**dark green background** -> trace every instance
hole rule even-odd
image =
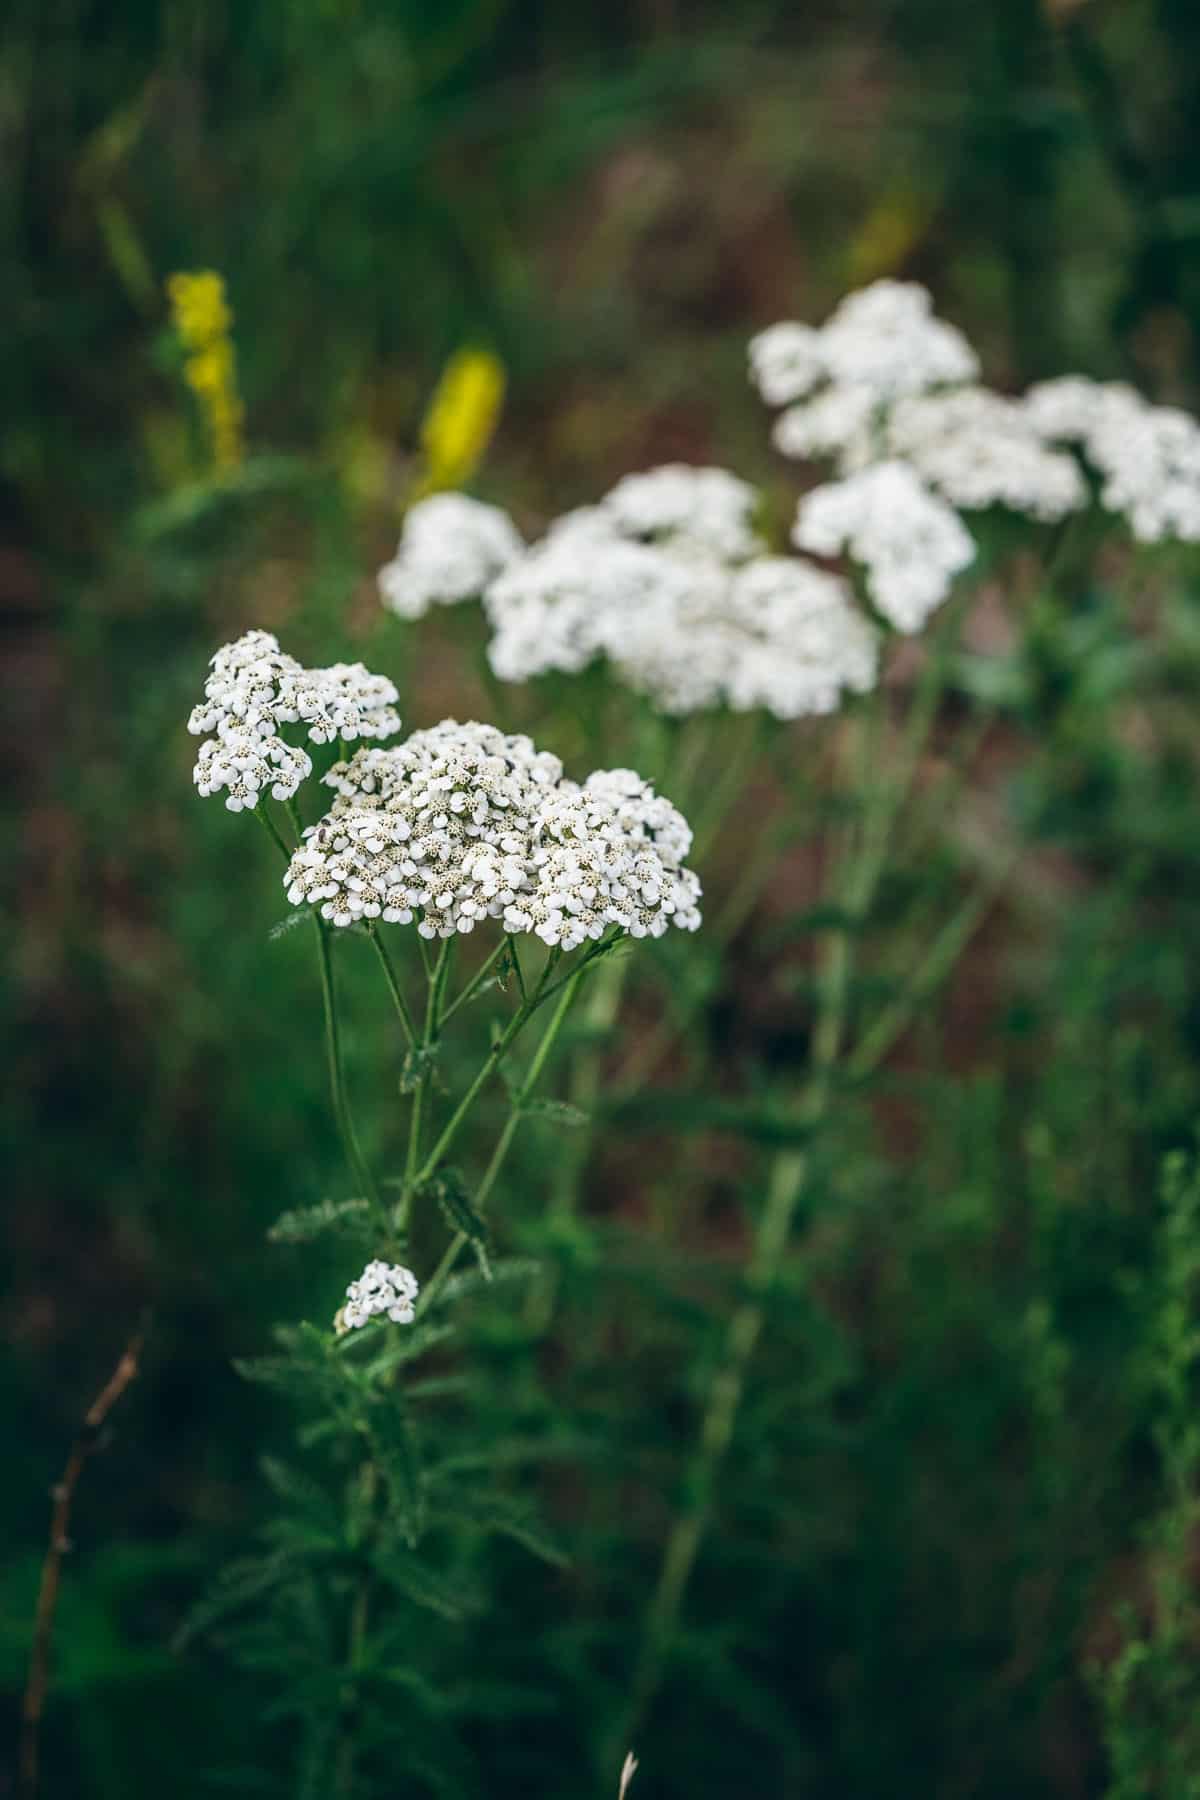
[[[144,1371],[81,1490],[59,1625],[45,1792],[101,1800],[213,1792],[210,1770],[250,1794],[265,1763],[288,1790],[269,1682],[232,1674],[218,1647],[169,1651],[185,1608],[273,1505],[256,1462],[289,1442],[290,1420],[230,1372],[280,1318],[331,1315],[345,1271],[262,1242],[271,1218],[342,1183],[323,1085],[317,996],[305,933],[266,941],[283,903],[256,827],[193,799],[183,722],[217,643],[263,623],[299,655],[359,655],[403,679],[409,723],[486,707],[470,621],[407,635],[377,612],[371,575],[389,549],[423,405],[444,358],[466,340],[492,344],[509,368],[509,403],[480,488],[534,524],[634,468],[673,457],[724,462],[790,496],[743,369],[749,332],[783,315],[815,319],[864,274],[915,276],[972,336],[1000,386],[1068,370],[1131,377],[1160,398],[1192,403],[1200,370],[1200,12],[1190,0],[770,5],[204,0],[12,0],[0,60],[0,195],[6,328],[0,341],[0,577],[9,665],[3,748],[10,778],[2,1122],[8,1165],[1,1673],[14,1727],[51,1483],[80,1416],[144,1312],[153,1318]],[[639,1796],[1085,1796],[1105,1790],[1089,1667],[1145,1590],[1138,1544],[1160,1501],[1145,1353],[1160,1157],[1190,1139],[1200,1084],[1200,819],[1192,726],[1200,652],[1194,572],[1185,558],[1155,566],[1140,635],[1102,580],[1073,613],[1039,612],[1007,671],[1013,734],[997,784],[1013,814],[1070,864],[1064,886],[1028,892],[923,1029],[867,1129],[857,1095],[820,1155],[805,1256],[778,1296],[678,1660],[640,1744]],[[495,1795],[613,1792],[590,1758],[619,1701],[708,1355],[731,1297],[742,1194],[756,1198],[754,1150],[659,1121],[648,1137],[615,1126],[588,1179],[594,1230],[574,1259],[557,1336],[531,1348],[498,1307],[479,1324],[480,1411],[510,1429],[570,1420],[590,1447],[553,1465],[538,1493],[577,1561],[565,1576],[506,1552],[489,1563],[490,1612],[459,1637],[414,1638],[414,1661],[444,1693],[447,1792]],[[253,458],[232,492],[207,491],[161,293],[167,272],[207,266],[227,279]],[[747,1065],[787,1084],[803,991],[773,992],[767,933],[751,930],[713,981],[705,1081],[736,1088]],[[370,967],[348,955],[351,1078],[381,1119],[373,1147],[386,1154],[394,1043]],[[667,1254],[642,1227],[683,1171],[696,1188],[690,1241]],[[530,1142],[509,1186],[536,1249],[540,1182],[556,1140]],[[507,702],[570,751],[575,699]],[[656,1016],[653,983],[627,1009],[632,1034]],[[1157,722],[1150,744],[1122,729],[1138,708]],[[435,1790],[397,1769],[395,1794]]]

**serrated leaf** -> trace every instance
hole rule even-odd
[[[437,1324],[423,1322],[389,1334],[395,1340],[383,1354],[373,1358],[363,1372],[372,1385],[377,1385],[397,1368],[420,1357],[439,1343],[455,1334],[456,1327],[450,1323]]]
[[[291,1560],[284,1554],[278,1552],[269,1557],[241,1559],[222,1570],[210,1592],[194,1606],[174,1636],[172,1646],[177,1652],[223,1618],[271,1591],[290,1572]]]
[[[460,1232],[470,1241],[480,1268],[486,1279],[490,1279],[491,1272],[488,1254],[489,1236],[487,1224],[482,1215],[475,1208],[461,1172],[452,1167],[446,1167],[424,1189],[437,1204],[453,1230]]]
[[[552,1099],[532,1099],[525,1102],[522,1110],[528,1117],[544,1119],[571,1129],[578,1129],[590,1123],[590,1115],[582,1109],[570,1103]]]
[[[276,1495],[297,1513],[336,1540],[340,1532],[340,1520],[337,1508],[328,1492],[308,1473],[273,1456],[265,1455],[260,1460],[260,1466],[267,1481]]]
[[[409,1412],[397,1390],[390,1389],[384,1394],[378,1395],[365,1414],[364,1427],[391,1493],[400,1529],[409,1545],[415,1545],[424,1526],[424,1478],[418,1445]]]
[[[494,1288],[504,1283],[532,1279],[541,1272],[543,1265],[537,1258],[514,1257],[491,1263],[486,1278],[480,1269],[465,1270],[449,1278],[444,1284],[433,1305],[438,1307],[478,1292],[485,1288]]]
[[[308,908],[297,908],[275,923],[269,930],[267,936],[269,942],[274,942],[288,935],[299,926],[308,922],[312,915]]]
[[[268,1241],[294,1244],[308,1242],[330,1230],[341,1228],[349,1235],[364,1236],[361,1225],[369,1214],[369,1202],[364,1198],[353,1198],[339,1201],[326,1199],[310,1207],[286,1211],[280,1215],[267,1231]]]
[[[409,1048],[404,1059],[399,1080],[399,1089],[402,1094],[413,1094],[422,1083],[433,1078],[440,1053],[438,1046],[414,1045]]]
[[[482,1494],[474,1489],[447,1487],[440,1492],[435,1489],[434,1498],[437,1517],[460,1522],[481,1533],[508,1536],[541,1560],[558,1567],[568,1566],[570,1559],[564,1550],[554,1541],[528,1505],[517,1499],[495,1494]]]
[[[433,1570],[412,1554],[380,1552],[374,1560],[374,1567],[379,1576],[416,1605],[453,1621],[457,1621],[480,1609],[480,1596],[476,1590],[450,1580]]]

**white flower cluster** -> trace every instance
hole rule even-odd
[[[675,715],[724,704],[740,711],[762,707],[785,720],[833,710],[844,691],[863,692],[875,681],[876,641],[843,581],[797,559],[768,556],[752,525],[758,499],[753,489],[725,471],[672,465],[622,479],[602,503],[567,514],[485,590],[484,603],[493,631],[488,657],[501,679],[524,680],[551,670],[577,672],[599,655],[608,658],[627,683]]]
[[[1106,509],[1124,515],[1139,541],[1200,541],[1200,423],[1179,409],[1150,405],[1130,386],[1071,376],[1038,384],[1021,400],[1008,399],[977,385],[978,362],[961,334],[935,317],[924,288],[885,280],[846,298],[822,328],[782,322],[759,335],[750,344],[751,378],[769,405],[787,407],[775,424],[774,439],[782,453],[802,460],[828,458],[842,476],[853,476],[886,460],[906,463],[932,494],[967,512],[998,506],[1053,523],[1088,504],[1089,488],[1079,463],[1063,446],[1074,446],[1100,478],[1099,498]]]
[[[907,396],[896,402],[885,423],[885,440],[889,456],[906,461],[929,486],[956,507],[969,511],[1001,506],[1046,522],[1056,522],[1087,504],[1088,491],[1079,466],[1072,456],[1046,446],[1022,404],[975,385],[936,393]]]
[[[631,770],[595,771],[581,787],[565,779],[542,800],[531,836],[531,884],[505,912],[505,929],[532,931],[546,943],[572,950],[589,939],[598,940],[610,924],[619,926],[635,939],[662,936],[672,923],[691,932],[701,925],[699,878],[682,864],[693,837],[682,815]]]
[[[789,322],[775,325],[752,340],[750,348],[751,375],[768,405],[782,406],[806,399],[822,385],[863,396],[875,406],[935,387],[972,380],[978,373],[978,359],[961,331],[934,315],[930,293],[917,283],[881,280],[844,298],[824,325],[817,329]]]
[[[952,508],[930,493],[906,463],[883,462],[841,481],[820,486],[801,498],[793,533],[795,543],[816,554],[834,555],[844,550],[864,566],[872,596],[881,613],[901,632],[916,632],[945,597],[955,576],[974,559],[975,544]]]
[[[724,704],[739,712],[762,708],[783,720],[833,712],[846,692],[867,692],[876,684],[878,636],[856,608],[845,581],[795,557],[762,556],[736,570],[692,583],[672,605],[632,612],[619,638],[608,646],[609,656],[631,686],[649,695],[666,712],[679,715]]]
[[[564,779],[561,762],[523,736],[507,736],[491,725],[445,721],[391,749],[364,749],[325,777],[337,795],[326,817],[306,832],[284,878],[291,904],[320,904],[323,917],[340,927],[365,919],[408,922],[419,914],[418,930],[429,938],[470,932],[484,918],[500,919],[510,932],[534,932],[546,942],[571,949],[617,924],[634,936],[660,936],[672,923],[693,930],[699,925],[699,880],[683,865],[692,837],[680,813],[631,771],[597,772],[581,787]]]
[[[359,1278],[348,1285],[346,1301],[334,1323],[339,1332],[364,1327],[372,1317],[385,1316],[394,1323],[412,1324],[415,1316],[415,1305],[419,1292],[419,1282],[411,1271],[400,1265],[389,1265],[381,1260],[373,1260],[367,1264]]]
[[[783,323],[758,336],[750,346],[751,376],[768,403],[785,406],[773,436],[782,453],[803,460],[828,459],[844,481],[827,484],[802,501],[793,540],[802,548],[828,554],[843,547],[865,565],[869,590],[879,611],[904,631],[916,630],[947,594],[956,573],[971,560],[970,541],[953,508],[969,512],[999,506],[1051,523],[1088,504],[1088,487],[1077,461],[1053,443],[1058,433],[1028,403],[1005,398],[977,384],[978,360],[961,332],[935,317],[928,292],[914,284],[883,281],[847,297],[821,329]]]
[[[617,536],[647,542],[679,541],[708,550],[727,563],[747,560],[763,547],[752,522],[759,500],[754,488],[724,469],[672,464],[621,478],[597,510],[607,518]]]
[[[1101,476],[1100,501],[1108,510],[1124,514],[1136,539],[1150,543],[1172,538],[1190,542],[1200,541],[1200,424],[1179,409],[1151,405],[1126,384],[1094,382],[1082,377],[1066,377],[1036,385],[1025,397],[1025,411],[1034,429],[1047,441],[1075,443]]]
[[[372,674],[359,662],[309,670],[281,650],[273,634],[253,630],[221,649],[212,659],[202,702],[192,710],[187,726],[192,735],[213,734],[200,746],[194,770],[195,785],[203,796],[225,790],[228,809],[253,808],[265,790],[281,801],[292,796],[313,767],[308,753],[279,736],[280,726],[301,725],[312,743],[387,737],[400,729],[396,689],[389,680]]]
[[[773,439],[782,453],[801,460],[830,459],[839,473],[848,476],[887,459],[907,462],[935,494],[968,512],[999,505],[1052,522],[1087,503],[1087,488],[1072,457],[1049,448],[1023,405],[974,384],[979,362],[959,331],[934,316],[928,292],[915,284],[882,281],[847,297],[820,330],[787,324],[773,327],[750,344],[751,376],[772,405],[796,401],[777,421]]]
[[[396,557],[379,571],[378,582],[383,604],[397,615],[409,620],[421,617],[432,607],[479,597],[490,581],[523,553],[523,540],[505,511],[459,493],[438,493],[414,504],[406,516]]]

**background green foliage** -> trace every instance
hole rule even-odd
[[[273,1322],[330,1318],[346,1281],[343,1251],[265,1242],[276,1215],[345,1192],[319,1057],[319,1002],[306,932],[268,937],[284,908],[269,847],[250,823],[193,801],[183,723],[214,645],[260,623],[300,656],[358,655],[402,679],[408,724],[480,713],[582,759],[603,727],[590,686],[489,692],[466,617],[407,632],[378,611],[371,574],[391,546],[423,403],[447,353],[467,339],[493,344],[510,368],[510,402],[481,487],[532,525],[634,468],[681,455],[761,478],[784,518],[794,478],[775,464],[742,368],[748,331],[785,314],[818,318],[848,284],[892,271],[925,279],[1003,384],[1079,367],[1195,405],[1200,357],[1200,14],[1188,0],[719,6],[217,0],[14,0],[0,66],[0,157],[8,328],[0,345],[3,556],[13,678],[4,745],[16,795],[4,984],[9,1458],[0,1589],[0,1671],[15,1719],[51,1482],[78,1420],[145,1308],[154,1320],[144,1372],[81,1489],[46,1740],[47,1793],[126,1800],[171,1786],[182,1796],[286,1786],[299,1715],[336,1655],[304,1584],[255,1619],[235,1669],[220,1634],[171,1645],[214,1569],[288,1514],[322,1531],[324,1502],[293,1469],[297,1414],[230,1364],[267,1351]],[[642,1795],[980,1796],[1195,1795],[1195,1178],[1184,1161],[1200,1111],[1200,824],[1195,719],[1200,633],[1195,558],[1025,575],[1012,645],[961,658],[934,778],[985,704],[999,716],[954,803],[908,829],[864,933],[862,1005],[902,980],[913,934],[962,868],[1019,832],[1026,872],[875,1083],[846,1089],[820,1142],[665,1685],[637,1737]],[[496,1208],[505,1244],[557,1271],[554,1319],[505,1284],[467,1308],[455,1426],[515,1521],[542,1520],[550,1564],[512,1536],[446,1537],[438,1553],[461,1606],[412,1595],[371,1696],[363,1793],[611,1794],[611,1752],[665,1529],[681,1507],[698,1403],[738,1284],[739,1251],[806,1042],[813,869],[797,845],[723,963],[703,941],[668,947],[630,982],[582,1218],[563,1224],[548,1203],[581,1149],[553,1117],[525,1129]],[[210,265],[229,283],[252,455],[237,483],[213,490],[165,322],[165,274]],[[363,945],[345,946],[350,1075],[381,1167],[397,1156],[399,1040]],[[686,981],[701,1001],[686,1040],[649,1082],[620,1075]],[[748,839],[745,817],[703,869],[713,905],[731,893]],[[775,747],[825,779],[817,733]],[[750,795],[770,810],[767,764]]]

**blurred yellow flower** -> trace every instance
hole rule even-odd
[[[865,285],[881,277],[894,274],[923,237],[930,221],[931,209],[929,202],[908,189],[898,188],[886,194],[868,213],[847,251],[847,278],[853,286]]]
[[[442,373],[426,413],[420,434],[425,466],[418,487],[421,494],[464,485],[476,469],[494,434],[503,402],[506,380],[503,364],[492,352],[476,348],[464,348],[451,356]]]
[[[183,367],[184,379],[195,395],[205,419],[211,441],[214,467],[223,473],[242,462],[244,408],[238,391],[235,353],[231,333],[233,315],[227,303],[222,276],[210,270],[194,273],[178,272],[168,278],[167,287],[175,328],[187,354]]]

